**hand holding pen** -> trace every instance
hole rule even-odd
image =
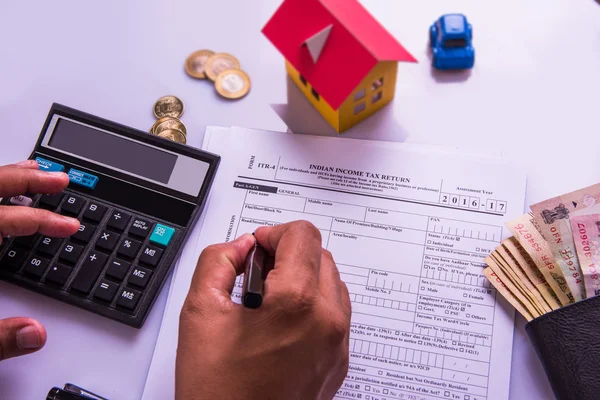
[[[201,254],[180,318],[179,342],[176,366],[176,398],[181,399],[194,398],[255,399],[290,399],[294,398],[331,399],[347,374],[350,319],[351,312],[349,295],[330,253],[322,248],[320,232],[309,222],[300,221],[273,227],[261,227],[255,233],[255,237],[247,234],[230,243],[210,246]],[[255,239],[274,260],[274,266],[265,278],[260,307],[253,309],[234,303],[230,298],[236,276],[243,273],[248,253],[255,248]]]

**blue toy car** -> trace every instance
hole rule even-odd
[[[447,14],[440,17],[430,28],[430,44],[433,55],[433,67],[440,70],[461,69],[469,69],[473,67],[475,59],[475,52],[472,43],[473,34],[471,24],[469,24],[466,17],[461,14]]]

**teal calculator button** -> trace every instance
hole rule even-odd
[[[36,157],[34,161],[37,161],[39,170],[41,170],[51,172],[63,172],[65,168],[62,164],[59,164],[45,159],[40,157]]]
[[[174,228],[160,224],[156,224],[153,232],[150,238],[150,242],[163,246],[167,247],[175,232]]]
[[[97,176],[90,174],[71,168],[68,173],[69,178],[71,183],[72,183],[91,189],[95,188],[99,180]]]

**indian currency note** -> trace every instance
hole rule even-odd
[[[489,256],[495,261],[496,265],[504,275],[503,279],[507,287],[511,288],[509,283],[513,285],[516,290],[513,294],[525,304],[534,308],[538,315],[542,315],[547,312],[537,301],[530,291],[524,286],[523,282],[518,279],[515,274],[507,264],[495,251]],[[490,266],[496,273],[497,270],[495,266]]]
[[[522,268],[516,260],[503,246],[498,246],[495,250],[493,254],[497,256],[497,259],[503,263],[503,266],[511,272],[516,279],[522,290],[527,291],[529,295],[541,311],[545,313],[552,311],[550,307],[546,302],[541,294],[533,284],[525,273]]]
[[[574,298],[569,287],[562,271],[555,260],[554,256],[548,244],[544,239],[533,222],[533,216],[530,214],[525,214],[505,224],[514,236],[532,259],[537,267],[542,273],[563,306],[574,302]]]
[[[489,256],[484,259],[484,261],[488,266],[496,275],[502,282],[506,287],[509,292],[521,303],[534,318],[542,315],[542,314],[533,303],[532,301],[528,299],[526,295],[520,291],[520,290],[513,282],[508,275],[504,273],[504,272],[500,266],[492,256]]]
[[[588,208],[597,210],[600,205],[600,183],[592,186],[546,200],[530,206],[536,223],[542,235],[548,243],[566,279],[576,302],[586,297],[584,281],[579,261],[577,257],[569,219],[570,215],[574,213],[584,213]]]
[[[585,286],[586,296],[591,297],[600,294],[600,214],[591,214],[589,215],[571,215],[570,222],[576,251],[583,275],[584,282]]]
[[[542,273],[537,267],[529,255],[514,237],[510,237],[502,242],[502,245],[511,256],[516,260],[530,280],[540,293],[550,308],[553,310],[560,308],[561,306],[560,302],[556,294],[544,277]]]
[[[534,318],[529,312],[523,304],[514,296],[512,294],[500,279],[491,268],[488,267],[483,269],[483,273],[486,277],[491,283],[494,287],[527,321],[531,321]]]

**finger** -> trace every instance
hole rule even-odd
[[[8,318],[0,321],[0,361],[6,359],[31,353],[40,349],[44,346],[47,337],[45,329],[41,323],[31,318],[18,317],[14,318]]]
[[[321,295],[327,299],[339,302],[341,297],[341,280],[340,275],[334,260],[331,254],[328,250],[322,249],[319,285]]]
[[[230,243],[218,244],[207,247],[200,255],[194,275],[192,279],[190,290],[190,294],[198,294],[211,291],[219,296],[224,296],[228,298],[231,294],[235,282],[236,276],[243,272],[245,258],[255,242],[254,237],[250,234],[245,234]]]
[[[345,284],[341,279],[340,273],[330,252],[326,250],[322,250],[321,265],[319,284],[319,288],[322,296],[329,302],[338,305],[346,315],[350,315],[351,311],[351,305],[348,290]]]
[[[345,311],[348,323],[349,324],[351,319],[352,309],[351,301],[350,298],[348,288],[345,282],[341,281],[341,286],[340,284],[341,292],[341,303],[344,311]]]
[[[26,193],[50,193],[48,194],[58,193],[65,189],[69,182],[68,174],[60,172],[46,172],[26,167],[8,166],[0,167],[0,197],[5,197],[19,195]]]
[[[39,164],[34,160],[26,160],[10,165],[17,168],[34,169],[39,169]]]
[[[80,223],[77,219],[64,216],[45,210],[27,207],[11,206],[0,207],[0,236],[27,236],[32,235],[38,232],[44,235],[52,237],[66,237],[72,235],[78,231]]]
[[[320,232],[314,225],[306,221],[298,221],[271,227],[260,227],[255,232],[255,236],[259,244],[265,248],[274,258],[274,270],[269,273],[267,280],[272,276],[281,276],[291,284],[299,284],[303,286],[312,285],[316,287],[319,275],[322,244]]]

